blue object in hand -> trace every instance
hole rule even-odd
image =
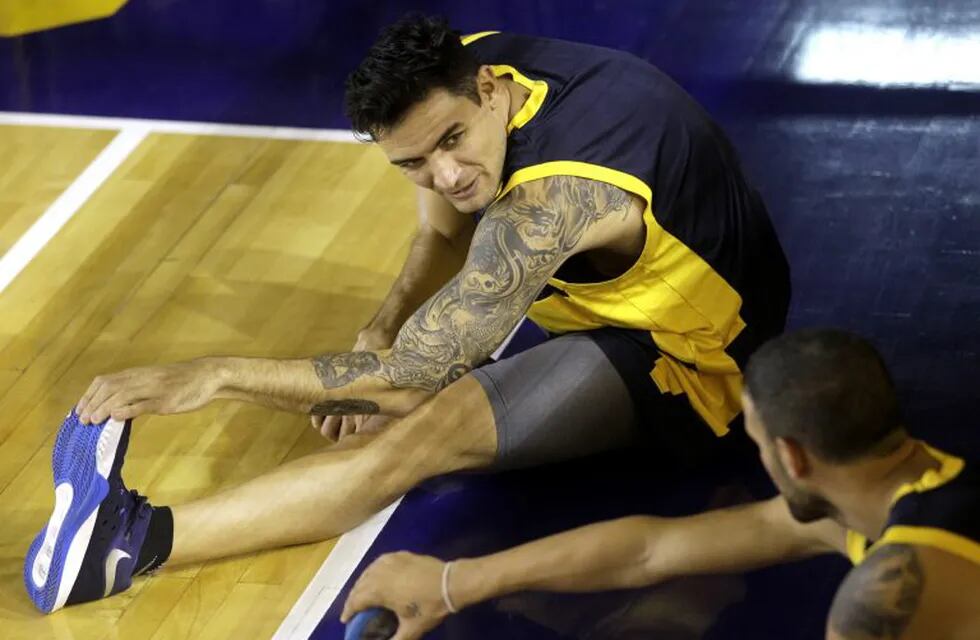
[[[398,618],[391,610],[377,607],[362,611],[355,615],[347,625],[344,640],[389,640],[398,630]]]

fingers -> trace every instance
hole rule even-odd
[[[336,415],[334,416],[315,416],[311,418],[314,429],[319,430],[322,436],[336,442],[344,439],[352,435],[363,433],[373,433],[380,430],[391,421],[391,417],[378,415],[355,415],[344,416]]]
[[[380,432],[392,422],[392,416],[379,415],[364,416],[363,421],[358,424],[357,431],[358,434],[371,434]]]
[[[341,416],[332,415],[325,418],[320,429],[320,432],[322,436],[330,440],[335,441],[338,439],[341,423]]]
[[[130,415],[134,407],[144,407],[148,406],[148,401],[143,398],[138,397],[132,397],[131,394],[118,393],[107,399],[102,405],[95,409],[90,414],[90,420],[92,424],[100,424],[112,417],[118,420],[125,419],[118,416],[136,417]]]
[[[415,640],[423,637],[426,632],[437,624],[441,619],[429,616],[415,617],[413,613],[402,611],[396,611],[395,613],[398,619],[398,625],[396,633],[389,640]]]
[[[87,423],[87,411],[92,399],[99,390],[102,385],[102,378],[97,376],[89,386],[76,406],[76,415],[77,413],[83,423]]]
[[[119,391],[112,382],[103,379],[84,407],[79,414],[80,421],[84,424],[100,424],[110,417],[112,412],[141,399],[131,390]]]
[[[356,416],[344,416],[341,421],[341,425],[339,433],[339,439],[342,439],[357,432],[357,421],[355,420]]]
[[[393,611],[398,618],[398,629],[392,640],[414,640],[421,637],[443,619],[446,614],[439,589],[442,561],[435,558],[404,552],[383,555],[374,561],[365,571],[352,589],[345,604],[341,618],[344,623],[348,622],[359,612],[375,607],[380,607]]]
[[[124,421],[136,418],[140,416],[158,412],[155,405],[152,401],[146,400],[133,403],[114,409],[110,413],[110,417],[115,420],[120,421]]]
[[[181,413],[198,409],[212,400],[217,387],[216,378],[205,361],[192,361],[159,366],[131,368],[117,373],[96,377],[76,407],[81,422],[85,424],[104,422],[110,416],[120,419],[124,416],[128,418],[148,412],[163,414]]]
[[[373,573],[370,566],[356,582],[347,599],[340,618],[343,623],[346,625],[355,614],[375,606],[380,606],[379,592],[374,587]]]
[[[346,416],[343,421],[339,437],[345,439],[352,435],[362,435],[378,433],[386,427],[392,420],[391,416],[377,415],[359,415],[355,416]]]
[[[424,630],[416,628],[407,623],[399,616],[399,626],[396,634],[392,636],[390,640],[415,640],[422,637]]]
[[[150,408],[145,402],[154,398],[159,399],[160,391],[154,391],[153,381],[136,375],[140,369],[131,369],[109,375],[102,375],[95,378],[82,398],[76,406],[76,411],[82,424],[100,424],[109,418],[124,419],[135,416],[130,414],[135,410],[145,412]],[[120,418],[120,412],[124,412],[127,418]]]
[[[380,587],[388,582],[390,568],[393,559],[402,554],[394,553],[385,554],[374,560],[362,574],[353,587],[345,604],[341,619],[345,623],[358,612],[376,606],[388,607],[394,610],[384,596],[384,590]]]

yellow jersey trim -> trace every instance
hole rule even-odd
[[[887,529],[880,540],[873,545],[869,552],[869,554],[880,546],[888,544],[904,544],[936,548],[964,558],[976,564],[980,564],[980,543],[972,540],[961,535],[937,528],[897,525]]]
[[[574,297],[580,296],[586,306],[593,304],[590,318],[567,308],[560,311],[549,307],[549,298],[532,304],[530,316],[550,331],[562,332],[609,326],[647,330],[666,355],[651,363],[651,378],[663,394],[686,395],[693,408],[719,438],[729,432],[728,424],[740,412],[741,374],[737,364],[724,350],[745,326],[738,312],[742,303],[741,296],[696,253],[661,227],[652,212],[652,189],[636,176],[600,165],[577,161],[553,161],[523,168],[515,172],[500,190],[498,200],[521,184],[557,175],[577,177],[609,183],[642,198],[645,203],[643,218],[646,228],[646,240],[640,256],[624,273],[610,280],[593,283],[569,283],[553,277],[548,283]],[[656,283],[659,291],[684,304],[684,320],[697,327],[711,326],[713,348],[694,351],[690,345],[697,340],[683,333],[659,330],[657,320],[619,288],[646,289],[646,282]],[[703,284],[691,297],[685,297],[670,281],[669,275],[653,271],[651,265],[667,261],[677,273],[697,273]],[[733,319],[723,326],[713,323],[719,315]],[[595,305],[603,307],[605,312],[596,311]]]
[[[461,36],[460,40],[464,47],[478,40],[488,36],[500,33],[500,31],[486,31]]]
[[[964,460],[936,449],[925,443],[921,443],[928,453],[940,463],[940,469],[929,469],[925,471],[918,481],[904,484],[897,490],[892,499],[891,504],[895,504],[899,499],[911,493],[921,493],[941,486],[952,480],[961,472],[965,465]]]
[[[501,197],[519,185],[528,182],[558,175],[565,175],[603,181],[636,194],[645,200],[648,207],[652,199],[652,191],[646,183],[630,174],[599,165],[577,161],[553,161],[523,168],[515,172],[507,182],[501,192]]]
[[[508,123],[507,131],[509,135],[514,129],[519,129],[528,123],[538,112],[546,99],[548,91],[548,84],[541,80],[534,80],[527,77],[512,66],[501,64],[497,65],[490,65],[493,73],[497,77],[508,75],[516,82],[531,93],[521,108]],[[485,31],[472,34],[461,36],[461,41],[464,47],[484,37],[500,33],[500,31]]]
[[[652,217],[652,191],[646,183],[632,175],[602,166],[576,161],[555,161],[532,166],[516,171],[501,190],[498,200],[518,185],[532,181],[559,175],[590,179],[608,183],[642,198],[645,202],[644,221],[649,225],[651,221],[656,224]],[[646,250],[645,246],[642,255],[629,269],[615,278],[605,281],[590,283],[569,283],[556,278],[551,279],[552,284],[559,284],[562,289],[569,292],[589,290],[601,286],[607,286],[626,279],[639,268]]]
[[[491,69],[496,77],[508,75],[520,85],[531,92],[520,109],[512,118],[507,127],[508,135],[515,129],[519,129],[528,123],[538,112],[546,99],[548,91],[548,84],[541,80],[533,80],[527,77],[510,65],[491,65]]]
[[[892,496],[890,504],[894,505],[903,497],[911,493],[922,493],[939,487],[956,478],[965,466],[964,460],[930,446],[924,442],[920,442],[927,452],[940,463],[940,469],[927,469],[917,481],[901,485]],[[939,533],[934,539],[956,538],[970,543],[980,550],[980,545],[960,536],[936,528],[902,526],[898,525],[886,530],[880,539],[869,548],[867,537],[855,531],[847,530],[847,551],[849,559],[856,565],[863,561],[872,550],[883,544],[900,542],[893,538],[889,539],[889,532],[898,531],[900,536],[909,531],[925,531]],[[926,546],[940,546],[923,542],[900,541],[909,544],[922,544]]]
[[[846,548],[847,556],[854,565],[860,564],[866,556],[866,547],[867,539],[864,535],[852,530],[847,530],[846,535]]]

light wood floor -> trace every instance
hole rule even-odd
[[[114,136],[114,132],[101,130],[82,130],[0,125],[0,257],[4,254],[57,197],[64,191]]]
[[[134,365],[179,360],[207,354],[295,356],[348,348],[357,329],[369,318],[403,260],[415,219],[411,189],[374,149],[363,145],[151,134],[0,297],[0,613],[0,638],[269,638],[333,546],[328,542],[171,571],[138,581],[130,591],[112,598],[41,617],[27,598],[22,581],[22,556],[54,506],[50,458],[55,432],[65,414],[95,375]],[[305,418],[241,404],[215,404],[195,414],[137,420],[124,473],[128,483],[161,504],[184,501],[243,480],[324,445]],[[0,127],[0,249],[2,253],[112,138],[113,133]]]

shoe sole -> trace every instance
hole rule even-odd
[[[74,586],[93,531],[99,507],[108,492],[108,476],[113,465],[121,437],[128,424],[110,419],[101,425],[83,425],[70,416],[62,426],[56,440],[52,456],[52,466],[55,489],[55,507],[47,524],[35,538],[28,552],[24,567],[24,580],[30,598],[41,612],[50,613],[63,607]]]

